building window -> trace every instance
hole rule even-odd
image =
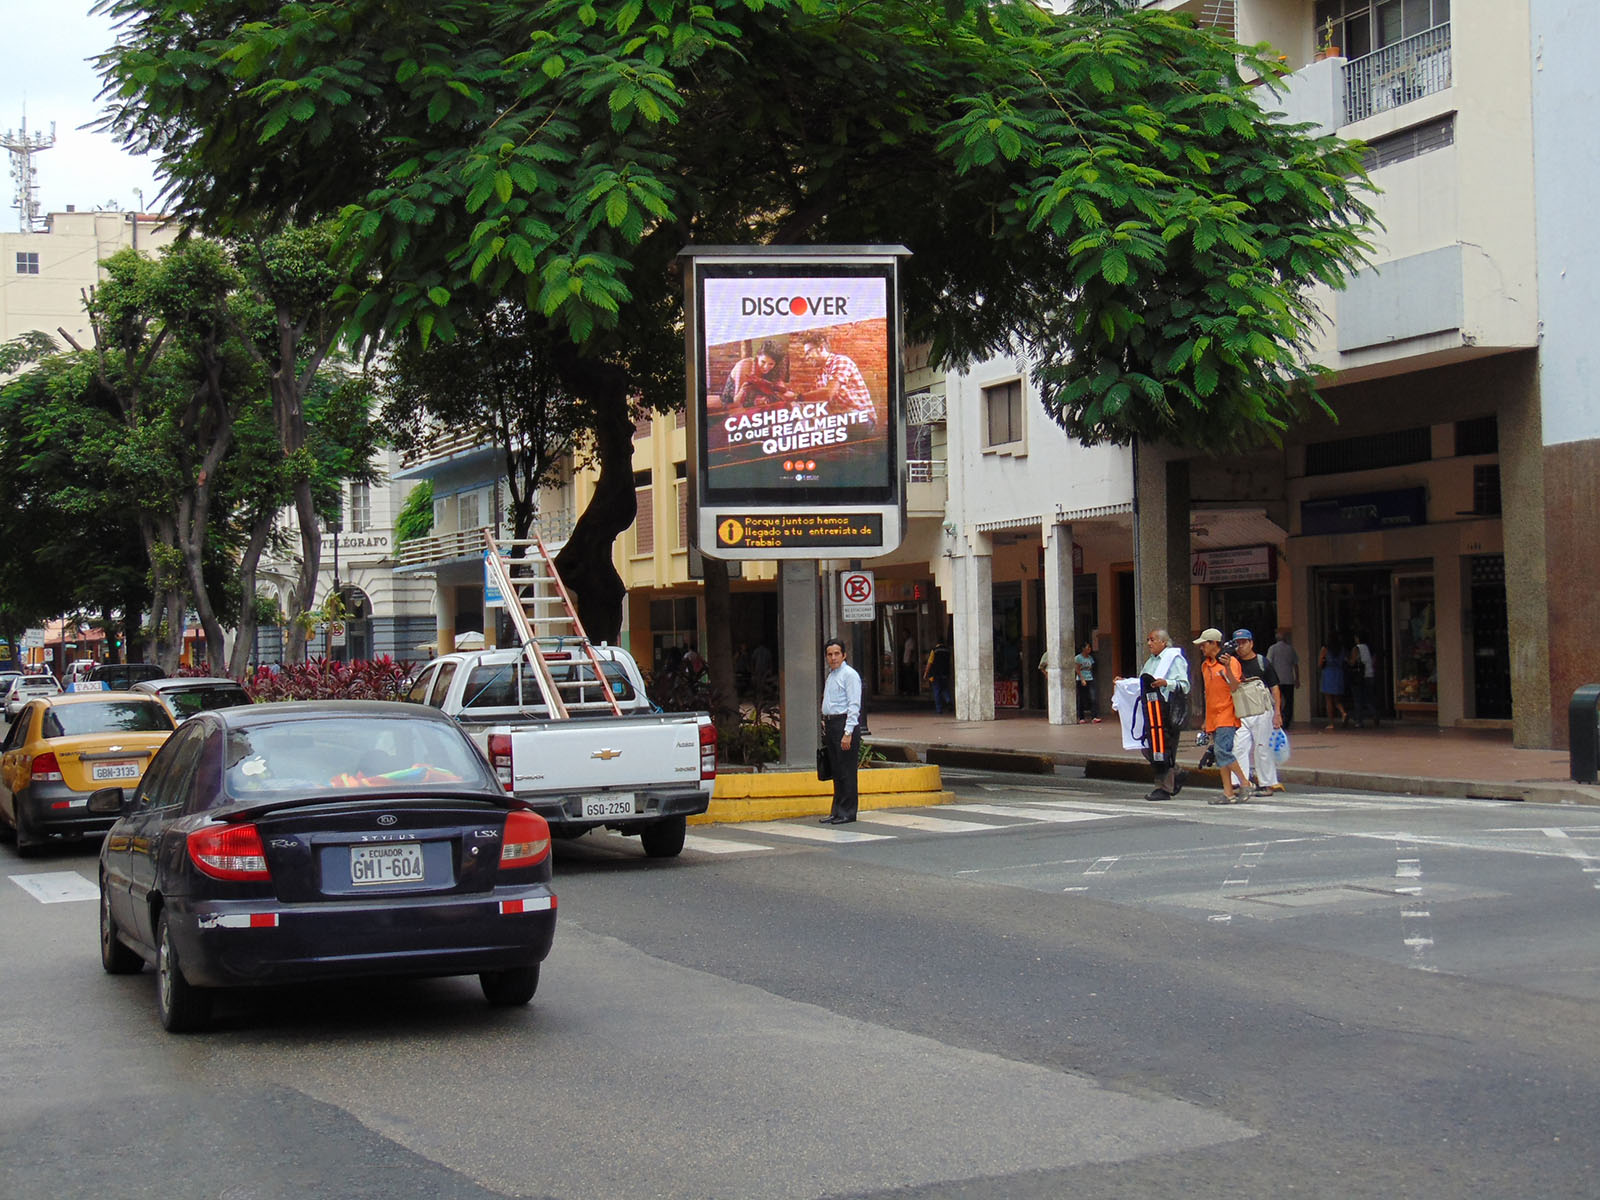
[[[633,535],[632,555],[636,557],[647,556],[654,553],[654,519],[652,477],[650,471],[635,472],[635,485],[637,513],[632,529]]]
[[[370,486],[365,483],[352,483],[350,487],[349,512],[349,530],[354,533],[366,532],[371,526],[370,499]]]
[[[16,252],[16,273],[21,274],[36,275],[40,273],[39,257],[37,252],[20,252]]]
[[[984,388],[983,395],[986,429],[985,447],[990,448],[1015,444],[1023,441],[1022,409],[1022,384],[1019,379],[1007,383]]]
[[[1354,59],[1449,23],[1450,19],[1450,0],[1319,0],[1315,6],[1316,39],[1320,47],[1326,40],[1338,48],[1345,59]]]
[[[477,492],[461,493],[458,498],[458,515],[457,530],[469,530],[477,528],[481,525],[480,497]]]
[[[676,466],[676,475],[675,484],[677,515],[677,549],[686,549],[689,545],[689,509],[687,491],[686,464],[679,462]]]
[[[1485,455],[1499,453],[1497,416],[1490,416],[1461,420],[1455,423],[1455,451],[1458,456]]]
[[[1500,469],[1498,464],[1477,465],[1473,469],[1473,514],[1481,516],[1497,516],[1502,514]]]
[[[1306,445],[1306,471],[1307,476],[1335,474],[1429,461],[1432,456],[1431,430],[1426,426],[1378,435],[1359,436]]]

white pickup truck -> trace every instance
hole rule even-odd
[[[674,857],[683,847],[687,817],[708,810],[716,769],[716,732],[707,713],[656,713],[635,661],[620,647],[598,644],[593,647],[606,681],[588,690],[563,692],[571,717],[551,719],[531,667],[518,648],[447,654],[426,664],[405,698],[435,707],[456,719],[483,750],[507,791],[532,805],[547,821],[555,837],[573,837],[602,826],[640,837],[647,856]],[[581,650],[547,652],[543,655],[559,679],[593,680],[593,668]],[[624,715],[612,714],[602,687],[609,687]]]

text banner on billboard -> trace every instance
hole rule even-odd
[[[897,263],[906,251],[899,247],[690,247],[688,347],[695,544],[702,553],[721,558],[812,558],[886,553],[899,546],[903,529],[904,466]]]

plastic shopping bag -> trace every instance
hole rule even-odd
[[[1287,732],[1281,728],[1273,729],[1269,743],[1269,747],[1274,756],[1276,763],[1281,765],[1289,761],[1290,755],[1290,745]]]

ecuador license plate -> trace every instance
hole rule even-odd
[[[139,765],[134,762],[107,762],[92,765],[90,773],[93,781],[97,782],[119,780],[132,780],[140,777]]]
[[[425,882],[423,850],[420,844],[409,842],[353,847],[350,852],[350,876],[353,885],[375,885]]]
[[[603,795],[583,797],[583,818],[606,818],[629,817],[636,815],[635,795],[631,793],[611,793]]]

